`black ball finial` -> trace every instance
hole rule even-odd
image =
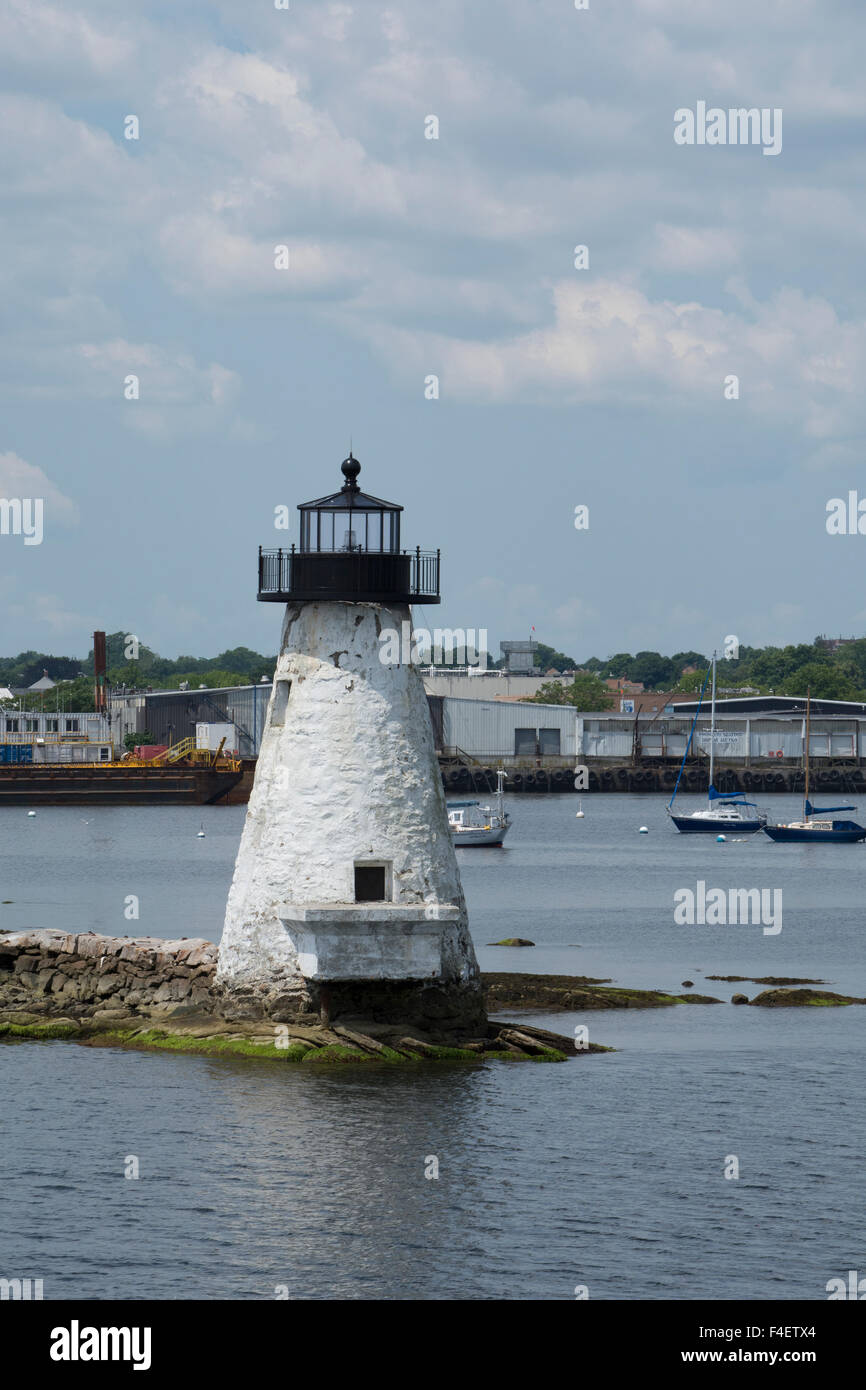
[[[360,472],[361,466],[359,462],[350,451],[349,456],[341,463],[341,470],[351,488],[354,484]]]

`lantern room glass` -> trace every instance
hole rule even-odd
[[[399,553],[399,510],[369,509],[362,508],[316,509],[304,510],[301,514],[301,534],[300,547],[303,552],[380,552]]]

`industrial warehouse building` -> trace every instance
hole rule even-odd
[[[108,762],[112,757],[111,733],[108,720],[100,714],[84,712],[62,713],[18,709],[6,703],[0,712],[0,764],[31,764]]]
[[[436,695],[427,693],[437,747],[445,758],[465,758],[486,765],[563,767],[584,760],[589,766],[635,762],[677,762],[682,758],[697,705],[695,701],[681,702],[635,716],[611,711],[582,713],[569,706]],[[229,724],[226,748],[246,758],[257,757],[271,688],[269,682],[256,685],[206,690],[172,691],[110,696],[111,736],[120,745],[126,733],[149,731],[157,743],[169,743],[197,734],[201,724]],[[805,734],[805,703],[801,698],[777,696],[759,696],[718,701],[716,755],[720,763],[748,767],[754,764],[799,763],[803,757]],[[811,757],[818,762],[866,762],[866,704],[813,699],[811,721]],[[710,716],[705,704],[696,726],[692,752],[708,754]]]
[[[109,697],[112,736],[117,745],[122,745],[126,734],[149,732],[156,743],[170,745],[189,737],[197,737],[201,746],[210,746],[209,742],[202,742],[198,726],[205,724],[229,724],[225,749],[244,758],[254,758],[258,755],[271,688],[270,681],[256,685],[207,689],[195,689],[129,694],[112,692]]]

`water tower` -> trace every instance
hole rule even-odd
[[[447,815],[426,695],[417,667],[393,656],[403,647],[387,637],[411,620],[411,603],[439,603],[439,554],[401,549],[401,507],[360,491],[358,461],[351,455],[342,463],[343,485],[337,493],[300,505],[300,545],[259,552],[259,600],[285,604],[280,652],[256,772],[229,896],[216,980],[227,1015],[294,1021],[310,1018],[362,1019],[412,1024],[438,1034],[477,1033],[485,1020],[477,968]]]

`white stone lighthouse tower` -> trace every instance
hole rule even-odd
[[[398,644],[388,637],[411,621],[411,602],[439,603],[439,554],[400,550],[400,506],[367,495],[358,488],[359,462],[351,456],[341,464],[345,482],[338,493],[300,506],[300,543],[297,549],[259,552],[259,599],[286,604],[281,646],[256,773],[228,901],[216,980],[227,1015],[296,1021],[313,1016],[414,1024],[437,1033],[477,1033],[485,1021],[477,968],[447,815],[426,695],[417,667],[393,658]]]

